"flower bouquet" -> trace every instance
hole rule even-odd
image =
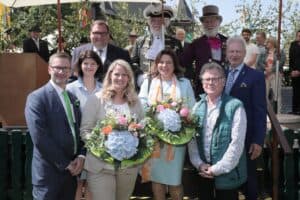
[[[123,116],[117,116],[109,115],[103,120],[98,122],[96,126],[92,131],[87,137],[85,141],[85,145],[90,152],[95,156],[102,159],[106,162],[115,166],[115,168],[125,168],[141,164],[150,156],[153,150],[154,141],[151,136],[147,134],[144,130],[145,125],[144,124],[145,122],[138,123],[132,118],[127,118]]]
[[[188,143],[194,135],[195,131],[196,123],[195,119],[191,116],[190,111],[187,106],[184,105],[183,100],[174,101],[170,98],[169,100],[155,103],[150,106],[146,109],[146,115],[147,115],[146,119],[147,123],[145,128],[147,132],[157,137],[164,142],[169,144],[176,145],[180,145]]]

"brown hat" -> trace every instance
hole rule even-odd
[[[207,17],[214,16],[218,18],[219,18],[220,21],[222,21],[222,16],[219,15],[219,10],[217,6],[213,5],[207,5],[208,6],[204,6],[202,9],[203,16],[200,17],[200,21],[203,22],[204,18]]]
[[[162,15],[162,10],[161,12],[162,5],[160,4],[149,4],[144,10],[143,14],[145,18],[154,17],[161,17]],[[163,8],[163,13],[165,18],[172,18],[174,15],[172,8],[169,6],[164,5]]]

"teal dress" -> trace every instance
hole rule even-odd
[[[157,158],[152,158],[149,160],[150,170],[150,181],[154,182],[168,185],[177,186],[181,184],[182,174],[185,157],[186,145],[172,145],[172,149],[174,157],[175,158],[171,160],[167,159],[168,144],[161,142],[160,149],[160,156]],[[176,81],[176,98],[182,98],[188,101],[188,105],[191,109],[195,102],[194,94],[189,80],[183,78]],[[152,81],[149,92],[148,91],[148,80],[145,80],[141,88],[139,95],[142,103],[149,103],[149,99],[152,94],[151,90],[155,88],[155,80]],[[172,82],[163,81],[163,96],[169,96]]]
[[[181,184],[181,180],[183,168],[186,149],[186,145],[184,145],[176,146],[172,145],[172,149],[174,153],[174,159],[170,161],[166,159],[167,155],[167,150],[168,146],[167,144],[163,144],[163,146],[160,150],[160,157],[158,158],[151,158],[150,160],[151,172],[150,176],[150,180],[154,182],[168,185],[172,185],[176,186]]]

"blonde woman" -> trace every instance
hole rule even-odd
[[[91,131],[96,125],[97,122],[102,120],[106,117],[108,113],[113,113],[117,115],[136,117],[139,122],[144,116],[143,109],[135,91],[133,73],[129,64],[123,60],[115,60],[109,67],[103,82],[103,86],[102,91],[89,98],[83,110],[81,128],[81,135],[83,140],[87,138]],[[115,170],[113,166],[94,156],[89,152],[87,152],[84,168],[87,170],[87,181],[92,195],[92,199],[99,200],[128,200],[133,191],[139,167],[134,167]]]

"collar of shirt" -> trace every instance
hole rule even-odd
[[[219,107],[220,107],[221,101],[221,94],[218,98],[217,96],[216,104],[215,102],[214,106]],[[205,97],[206,102],[208,103],[208,96]],[[207,103],[207,106],[209,105]]]
[[[162,39],[162,32],[154,34],[152,32],[151,36],[151,40],[158,40]]]
[[[239,75],[242,70],[243,66],[244,68],[244,63],[241,63],[241,64],[234,68],[230,67],[229,70],[229,74],[233,69],[237,70],[234,75],[234,83],[235,81]]]
[[[32,37],[31,39],[37,43],[39,42],[39,38],[36,39]]]
[[[98,52],[99,52],[100,49],[102,50],[102,55],[106,54],[104,55],[106,55],[107,50],[107,46],[103,47],[104,48],[97,49],[94,45],[93,47],[93,51]]]
[[[50,81],[51,85],[52,85],[60,98],[60,99],[64,106],[65,106],[64,103],[64,98],[62,94],[62,92],[65,90],[63,89],[52,81],[51,79]]]
[[[85,88],[84,83],[82,77],[78,77],[78,80],[77,78],[78,82],[76,84],[76,85],[78,88],[82,88],[82,89],[86,90],[86,86]],[[94,91],[99,91],[101,89],[102,85],[99,81],[95,80],[96,82],[95,88]]]
[[[65,90],[53,82],[53,80],[50,80],[51,85],[52,85],[58,94],[60,94]]]
[[[241,64],[234,68],[233,69],[230,65],[229,69],[229,73],[234,69],[238,71],[235,73],[236,78],[237,76],[240,72],[242,69],[244,65],[244,63],[241,63]]]
[[[104,63],[107,56],[107,46],[103,47],[105,48],[101,48],[102,52],[101,55],[100,59],[101,58],[102,63]],[[99,56],[99,51],[100,49],[97,49],[94,45],[93,47],[93,51],[95,51]]]

